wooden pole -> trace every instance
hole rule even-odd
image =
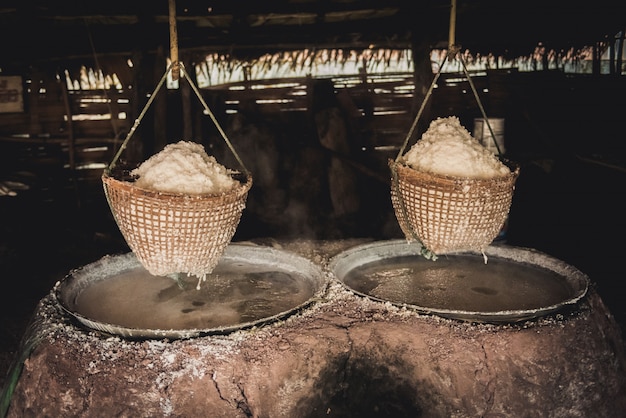
[[[456,13],[457,5],[456,0],[451,0],[451,6],[449,26],[449,41],[448,46],[449,50],[456,50],[455,32],[456,22]]]
[[[183,127],[182,138],[189,140],[194,140],[193,134],[192,123],[192,111],[191,94],[192,94],[190,86],[188,82],[180,83],[179,88],[180,88],[182,109],[182,129]],[[185,73],[184,76],[188,81],[191,75]]]
[[[170,57],[173,64],[172,69],[172,80],[178,80],[180,75],[180,67],[178,64],[179,60],[178,55],[178,39],[177,35],[176,14],[176,7],[175,0],[169,0],[169,20],[170,42]]]
[[[69,163],[70,169],[73,173],[76,167],[75,157],[76,137],[74,127],[73,118],[73,114],[70,102],[69,93],[68,88],[65,81],[61,81],[60,84],[62,92],[64,106],[67,118],[68,142],[68,147]],[[32,90],[39,91],[36,88]]]

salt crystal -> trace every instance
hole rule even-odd
[[[403,157],[403,162],[414,169],[435,174],[467,178],[490,178],[503,176],[510,173],[510,169],[468,132],[461,124],[458,117],[450,116],[432,121],[428,129],[423,135]]]
[[[176,143],[166,145],[164,149],[143,162],[139,167],[131,171],[131,175],[138,176],[135,186],[142,188],[165,192],[197,195],[202,194],[220,194],[231,190],[239,183],[231,177],[232,171],[217,162],[216,158],[208,155],[201,144],[181,140]]]

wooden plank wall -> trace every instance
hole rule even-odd
[[[332,77],[337,92],[344,93],[358,110],[363,120],[363,128],[369,131],[368,136],[374,139],[373,146],[383,146],[397,144],[402,140],[412,120],[413,84],[413,74],[371,74],[364,76]],[[295,79],[264,80],[245,83],[238,83],[208,88],[207,91],[218,93],[224,104],[224,112],[233,114],[247,101],[253,101],[260,114],[269,117],[273,115],[308,112],[311,108],[310,79],[304,78],[293,78]]]
[[[626,90],[626,78],[581,76],[571,77],[559,72],[520,73],[514,70],[489,70],[485,75],[472,78],[488,117],[505,118],[504,133],[507,151],[523,159],[563,152],[585,155],[604,153],[616,158],[624,155],[624,141],[616,140],[616,133],[623,132],[622,122],[625,102],[621,98]],[[25,86],[24,113],[0,114],[0,179],[7,170],[36,172],[44,176],[55,173],[66,178],[98,184],[104,166],[110,162],[143,105],[137,106],[137,91],[69,91],[55,78],[42,76],[32,78],[39,81]],[[332,81],[339,100],[353,110],[348,122],[353,130],[359,151],[350,157],[382,178],[388,174],[387,160],[396,156],[408,133],[418,106],[413,96],[413,74],[361,74],[347,77],[333,77]],[[246,112],[253,105],[253,115],[259,123],[270,125],[283,153],[297,153],[303,136],[316,136],[316,129],[312,109],[312,85],[316,80],[307,77],[231,84],[202,89],[201,93],[226,131],[237,128],[238,112]],[[153,107],[165,116],[144,120],[138,140],[144,154],[150,155],[156,133],[166,132],[168,141],[182,139],[223,142],[202,110],[194,94],[185,95],[178,91],[167,91],[166,107],[156,102]],[[425,123],[437,117],[457,115],[468,130],[473,131],[475,118],[482,116],[467,79],[457,74],[442,74],[433,92],[428,112],[423,116]],[[191,122],[180,117],[183,113],[191,113]]]
[[[28,85],[25,112],[17,114],[0,114],[0,138],[16,143],[26,150],[25,159],[31,158],[34,165],[38,159],[45,159],[48,165],[54,161],[80,179],[99,179],[104,165],[109,163],[132,125],[132,116],[140,112],[129,91],[68,90],[63,83],[52,77],[46,79],[42,74],[38,82]],[[335,89],[344,105],[352,108],[350,124],[354,129],[363,152],[357,159],[377,159],[382,170],[386,170],[386,159],[394,156],[407,134],[414,117],[413,74],[397,74],[365,74],[332,78]],[[315,131],[310,113],[312,105],[311,89],[314,80],[310,78],[265,80],[224,85],[203,89],[202,94],[207,102],[217,107],[212,110],[227,130],[236,114],[252,102],[260,117],[277,125],[294,124],[286,129]],[[184,123],[171,114],[181,114],[181,97],[176,91],[168,92],[166,119],[157,121],[171,138],[184,138],[177,130],[183,129]],[[438,108],[445,114],[446,107],[467,107],[467,95],[452,93],[460,90],[456,87],[450,87],[450,92],[446,92],[447,102]],[[204,138],[210,133],[198,131],[207,128],[205,124],[193,123],[194,132],[187,139]],[[182,99],[195,102],[195,110],[200,107],[194,94]],[[157,123],[146,118],[145,124]]]
[[[60,147],[64,158],[63,165],[71,169],[82,169],[90,164],[110,161],[132,124],[131,116],[140,113],[130,93],[113,90],[101,91],[67,90],[64,84],[54,79],[46,79],[42,77],[38,85],[29,85],[25,112],[17,114],[0,114],[0,138],[26,143],[33,142],[40,146]],[[361,130],[360,135],[368,140],[365,146],[373,148],[398,147],[404,140],[413,120],[416,105],[413,96],[413,74],[367,74],[332,78],[336,91],[359,112],[352,123]],[[283,120],[291,117],[306,120],[311,106],[311,78],[294,78],[229,84],[203,89],[202,94],[208,103],[216,103],[218,119],[228,125],[230,118],[249,103],[254,103],[256,111],[265,118]],[[432,109],[433,117],[454,114],[466,114],[480,116],[467,82],[448,83],[444,80],[459,76],[443,74],[433,94],[434,105]],[[493,108],[506,99],[497,95],[504,89],[493,89],[488,96]],[[487,81],[485,76],[474,81],[480,91]],[[168,117],[167,123],[173,126],[183,123]],[[202,138],[206,132],[195,132],[190,137]],[[168,106],[176,106],[175,101],[170,100]],[[197,100],[194,95],[186,100]],[[197,123],[193,129],[201,129]]]
[[[17,192],[37,201],[47,202],[54,206],[70,203],[77,208],[96,202],[101,203],[95,207],[106,207],[100,202],[103,198],[100,178],[104,167],[109,164],[129,129],[132,106],[128,93],[114,90],[100,91],[67,90],[66,85],[55,77],[39,73],[31,77],[29,81],[24,83],[24,112],[0,114],[0,185],[4,184],[8,189],[18,187]],[[15,189],[7,193],[16,193]]]
[[[90,166],[110,161],[115,150],[128,131],[130,124],[128,118],[132,113],[130,100],[127,93],[113,90],[103,91],[68,91],[63,83],[51,78],[42,78],[34,78],[31,83],[27,84],[25,106],[25,111],[21,113],[0,114],[0,137],[4,141],[12,142],[16,145],[23,144],[25,148],[32,147],[38,149],[40,154],[45,154],[46,149],[50,149],[50,155],[63,156],[59,164],[71,170],[86,170],[85,174],[91,172]]]

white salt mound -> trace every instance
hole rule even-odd
[[[414,169],[435,174],[457,177],[486,179],[503,176],[510,173],[510,169],[468,132],[461,124],[458,117],[451,116],[446,118],[439,118],[431,122],[429,127],[422,137],[402,158],[403,162]]]
[[[137,168],[131,171],[132,175],[139,176],[135,184],[139,187],[157,191],[188,194],[217,194],[226,192],[234,188],[239,183],[231,177],[232,171],[217,162],[215,157],[208,155],[201,144],[192,142],[181,141],[177,143],[169,144],[160,152],[154,155],[145,161]]]

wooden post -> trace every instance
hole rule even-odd
[[[177,36],[176,13],[176,7],[175,0],[169,0],[169,21],[170,43],[170,57],[173,64],[172,69],[172,79],[176,81],[180,76],[180,68],[178,64],[179,60],[178,55],[178,40]]]
[[[626,38],[624,35],[624,31],[620,31],[615,48],[615,55],[616,59],[615,66],[615,70],[617,75],[622,75],[622,54],[624,50],[624,39]]]
[[[455,49],[456,45],[455,37],[456,17],[456,0],[451,0],[451,6],[449,26],[449,42],[448,44],[449,50]]]
[[[182,138],[186,140],[194,140],[193,136],[192,119],[192,109],[191,96],[192,94],[191,87],[188,80],[191,80],[192,75],[188,73],[187,68],[193,69],[193,64],[189,62],[189,67],[185,67],[185,75],[184,73],[185,82],[180,82],[179,87],[181,95],[182,119],[183,130],[182,134]]]
[[[72,117],[73,112],[71,107],[68,88],[64,80],[60,82],[61,86],[65,110],[67,118],[68,142],[69,166],[72,171],[76,168],[75,155],[75,145],[76,141],[74,129],[74,125]]]
[[[29,100],[28,106],[29,112],[29,122],[28,133],[31,135],[37,135],[43,132],[40,117],[39,90],[40,80],[42,75],[38,69],[34,68],[31,72],[31,76],[32,84],[28,98]]]
[[[168,144],[168,126],[169,122],[168,115],[168,92],[166,87],[164,86],[162,91],[159,92],[155,97],[153,105],[154,107],[154,137],[153,148],[150,153],[151,154],[161,151]],[[165,49],[161,44],[157,49],[155,56],[154,67],[154,80],[157,80],[163,76],[163,62],[165,62]]]

